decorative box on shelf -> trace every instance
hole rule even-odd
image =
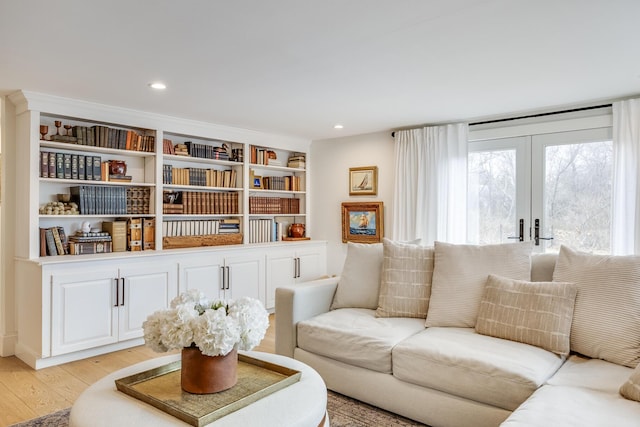
[[[241,244],[243,239],[242,233],[229,233],[225,234],[215,234],[205,235],[185,236],[163,237],[163,249],[171,249],[197,247],[201,247],[222,245]]]

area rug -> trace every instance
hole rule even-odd
[[[336,393],[329,391],[327,406],[331,427],[365,427],[374,426],[397,427],[416,427],[425,425],[408,419]],[[70,408],[63,410],[28,421],[13,425],[12,427],[68,427]]]

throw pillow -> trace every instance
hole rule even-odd
[[[379,300],[376,312],[376,317],[403,317],[426,318],[429,301],[433,268],[434,248],[399,242],[384,238],[383,243],[383,259]]]
[[[475,330],[481,334],[524,343],[542,348],[564,357],[570,353],[570,333],[577,288],[575,284],[556,282],[533,282],[509,279],[489,274],[480,306]]]
[[[489,274],[494,274],[513,279],[530,280],[530,266],[531,242],[521,242],[505,244],[487,245],[458,245],[439,242],[435,242],[434,268],[431,295],[426,322],[427,327],[441,326],[446,327],[475,327],[479,304],[483,294],[486,281]]]
[[[332,309],[343,308],[366,308],[375,310],[378,305],[380,282],[380,277],[383,255],[383,247],[382,243],[366,244],[348,242],[345,262],[332,304]]]
[[[578,289],[571,332],[571,350],[593,358],[598,358],[634,368],[640,361],[640,256],[618,256],[596,255],[574,251],[561,245],[553,277],[553,281],[571,282],[576,283]]]
[[[619,391],[621,395],[627,399],[636,401],[640,402],[640,364],[638,364],[628,380],[622,385]]]

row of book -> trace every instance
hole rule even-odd
[[[226,218],[228,219],[204,220],[197,220],[163,221],[163,237],[193,236],[219,234],[236,234],[240,232],[240,220],[235,218]]]
[[[274,151],[269,149],[254,146],[250,146],[250,161],[252,164],[269,165],[282,166],[282,163],[277,159]]]
[[[40,177],[45,178],[88,180],[102,180],[102,162],[100,156],[94,156],[54,152],[41,151],[40,154],[41,165],[40,170]]]
[[[237,192],[199,192],[183,191],[177,192],[165,190],[163,196],[163,213],[168,214],[239,214],[239,196]]]
[[[249,214],[300,214],[300,200],[296,198],[261,197],[255,196],[251,196],[249,199]]]
[[[283,234],[286,224],[270,219],[249,219],[249,243],[262,243],[280,241],[285,234]]]
[[[301,178],[297,176],[285,176],[281,177],[277,176],[262,177],[262,184],[264,189],[272,190],[285,191],[302,191],[301,186]]]
[[[77,204],[81,215],[113,215],[130,214],[137,215],[150,213],[150,197],[151,191],[149,187],[131,187],[109,186],[82,185],[70,187],[71,200]]]
[[[163,183],[177,185],[189,185],[213,187],[222,187],[235,188],[237,185],[237,172],[234,170],[224,170],[197,168],[178,168],[165,164],[163,167]]]
[[[151,135],[141,135],[137,131],[113,128],[105,126],[97,125],[92,127],[84,126],[73,126],[71,129],[73,135],[52,135],[50,140],[58,142],[64,142],[73,144],[134,151],[155,152],[155,136]]]
[[[40,228],[40,256],[49,256],[64,255],[69,253],[69,243],[63,226],[55,226],[54,227],[44,228]]]

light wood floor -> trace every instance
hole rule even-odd
[[[169,353],[156,353],[145,346],[141,346],[35,371],[14,356],[0,358],[0,427],[3,427],[70,407],[78,396],[90,385],[106,375],[120,369],[138,362],[167,355]],[[275,349],[275,335],[274,316],[270,315],[270,327],[263,341],[255,350],[273,353]]]

